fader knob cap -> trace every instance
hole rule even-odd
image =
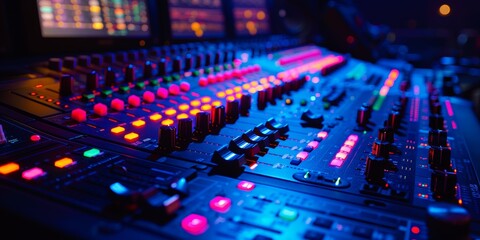
[[[161,126],[159,132],[159,138],[158,142],[159,146],[160,149],[171,150],[175,148],[176,142],[176,128],[172,126]]]
[[[429,150],[428,161],[430,165],[430,168],[434,169],[443,170],[447,170],[451,169],[451,150],[449,147],[432,146]]]
[[[428,138],[428,145],[433,146],[447,146],[447,131],[443,130],[435,129],[433,129],[429,131]]]
[[[211,109],[211,118],[212,124],[211,122],[212,128],[213,130],[217,131],[221,129],[221,128],[225,126],[226,118],[225,107],[223,106],[216,106]]]
[[[434,114],[429,116],[429,127],[432,129],[438,129],[443,130],[444,128],[444,119],[441,115],[437,114]]]
[[[244,116],[248,116],[249,115],[249,111],[251,107],[251,101],[252,99],[250,94],[246,93],[247,94],[242,94],[240,101],[240,115]]]
[[[373,154],[378,157],[383,157],[381,158],[388,159],[389,157],[389,153],[390,143],[381,141],[378,139],[376,139],[373,144],[372,149],[372,154]]]
[[[226,110],[226,120],[228,123],[232,123],[236,121],[239,117],[239,101],[237,100],[230,100],[232,101],[227,101]]]
[[[443,239],[466,240],[470,239],[469,234],[470,229],[471,217],[467,210],[464,208],[455,204],[445,203],[431,203],[427,208],[427,223],[428,233],[429,239]]]
[[[267,93],[264,89],[257,92],[257,106],[258,110],[263,110],[266,108],[267,102],[266,104],[267,98]]]
[[[116,77],[115,73],[111,67],[107,67],[105,74],[105,83],[106,87],[111,87],[115,85],[116,83]]]
[[[191,140],[192,136],[192,127],[193,123],[191,118],[183,118],[185,119],[180,119],[178,122],[178,137],[179,141],[186,142],[192,141]]]
[[[98,75],[96,71],[91,71],[91,72],[87,74],[86,85],[86,90],[88,91],[92,91],[96,90],[99,86],[99,84]]]
[[[60,72],[61,70],[62,72],[63,63],[62,59],[58,58],[50,58],[48,64],[48,68],[51,70]]]
[[[125,82],[129,83],[133,83],[135,80],[135,67],[131,64],[129,64],[125,69]]]
[[[379,157],[372,154],[369,154],[366,159],[365,177],[368,182],[373,183],[382,183],[384,182],[383,178],[384,178],[385,165],[385,160],[383,157]]]
[[[448,171],[444,170],[434,170],[431,175],[431,190],[433,193],[433,197],[439,200],[451,201],[455,199],[456,192],[457,176],[455,172]]]
[[[378,131],[378,139],[379,139],[386,142],[393,143],[394,141],[394,129],[390,127],[383,127],[385,128],[380,128]]]
[[[64,97],[66,96],[70,96],[73,94],[74,88],[74,80],[72,76],[70,75],[65,74],[60,77],[60,83],[59,94]]]

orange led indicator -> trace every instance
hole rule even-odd
[[[180,104],[178,107],[179,110],[183,111],[187,111],[189,109],[189,105],[187,104]]]
[[[115,127],[111,129],[111,133],[115,134],[119,134],[124,132],[125,130],[125,128],[118,126],[119,127]]]
[[[137,133],[132,132],[127,134],[124,137],[125,140],[132,142],[138,140],[139,136]]]
[[[172,108],[165,110],[165,114],[169,116],[175,115],[176,114],[176,110]]]
[[[131,123],[134,127],[141,127],[145,126],[145,121],[141,120],[138,120]]]
[[[189,117],[186,113],[180,113],[182,114],[177,115],[177,119],[181,120],[179,119],[185,119]]]
[[[55,160],[55,164],[54,162],[55,167],[60,168],[64,168],[72,165],[75,164],[75,160],[74,162],[73,159],[66,157],[61,159],[60,159],[56,161]]]
[[[196,107],[200,106],[201,102],[200,104],[200,101],[196,100],[194,100],[190,102],[190,105],[194,107]]]
[[[161,124],[165,126],[168,126],[173,125],[174,121],[171,119],[166,119],[162,121]]]
[[[6,175],[19,170],[20,169],[19,164],[11,162],[13,163],[8,163],[1,166],[0,167],[0,174]]]
[[[154,121],[158,121],[158,120],[162,119],[162,115],[158,113],[156,113],[152,114],[149,118],[150,118],[150,120]]]

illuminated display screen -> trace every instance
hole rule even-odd
[[[114,37],[118,36],[135,37],[142,37],[149,36],[150,34],[146,0],[37,0],[42,36],[45,37]]]
[[[236,34],[239,36],[256,35],[266,34],[270,33],[269,19],[266,0],[233,0],[233,9],[235,25]]]
[[[224,18],[222,10],[221,0],[169,0],[170,24],[171,22],[172,36],[175,38],[203,38],[222,37],[225,35]]]

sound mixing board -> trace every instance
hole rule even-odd
[[[480,239],[480,197],[478,175],[480,153],[475,144],[480,128],[468,102],[443,95],[440,79],[451,77],[442,72],[415,68],[403,60],[391,60],[390,64],[371,63],[284,35],[264,36],[260,38],[201,41],[48,58],[25,67],[29,73],[1,81],[0,108],[0,152],[1,212],[11,222],[3,231],[25,236],[95,239],[458,239]],[[188,20],[182,18],[172,22],[172,28],[182,28],[177,36],[201,35],[221,30],[215,17],[211,28],[191,23],[193,33],[181,23]],[[212,5],[204,8],[211,12],[221,1],[213,1]],[[183,1],[172,1],[176,12]],[[49,13],[48,7],[42,4],[41,13]],[[205,15],[189,12],[201,19]],[[249,32],[252,24],[246,22]]]

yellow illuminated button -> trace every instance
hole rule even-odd
[[[163,116],[158,113],[156,113],[152,114],[149,118],[151,119],[149,120],[156,121],[157,121],[161,119],[162,117]]]
[[[60,168],[64,168],[72,165],[75,164],[75,160],[74,162],[73,159],[66,157],[61,159],[60,159],[56,161],[55,160],[55,164],[54,162],[55,167]]]
[[[233,94],[233,90],[232,89],[228,89],[224,92],[228,95],[229,95]]]
[[[198,109],[192,109],[191,111],[190,109],[190,113],[192,116],[196,116],[197,113],[201,111]]]
[[[175,115],[176,114],[176,110],[172,108],[165,110],[165,114],[169,116]]]
[[[243,89],[246,90],[250,89],[251,85],[247,83],[246,83],[242,85]]]
[[[224,98],[226,96],[225,92],[219,92],[215,95],[219,98]]]
[[[123,133],[125,130],[125,128],[118,126],[119,127],[115,127],[111,129],[111,133],[118,134]]]
[[[161,124],[165,126],[168,126],[173,125],[174,121],[171,119],[167,119],[163,120]]]
[[[141,127],[145,126],[145,121],[141,120],[138,120],[131,123],[134,127]]]
[[[221,101],[215,100],[217,101],[213,101],[212,104],[212,106],[221,106],[222,105]]]
[[[200,106],[201,102],[200,104],[200,101],[196,100],[194,100],[190,102],[190,105],[194,107],[196,107]]]
[[[211,101],[211,98],[207,96],[206,97],[202,97],[201,100],[202,103],[207,103]]]
[[[231,101],[235,100],[235,97],[233,96],[229,96],[225,99],[227,99],[227,101]]]
[[[187,111],[189,109],[189,105],[187,104],[180,104],[178,107],[179,110],[183,111]]]
[[[239,86],[235,87],[234,88],[234,92],[236,92],[237,93],[242,91],[242,88]]]
[[[203,105],[201,107],[202,112],[203,111],[207,111],[211,110],[211,105],[207,104]]]
[[[179,119],[185,119],[189,117],[186,113],[180,113],[182,114],[177,115],[177,119],[181,120]]]
[[[138,140],[139,136],[137,133],[132,132],[127,134],[124,137],[124,139],[131,142],[134,141]]]
[[[19,170],[20,166],[16,163],[11,162],[13,163],[8,163],[0,166],[0,173],[4,175],[6,175]]]
[[[234,96],[238,99],[240,99],[242,97],[242,93],[238,93]]]

